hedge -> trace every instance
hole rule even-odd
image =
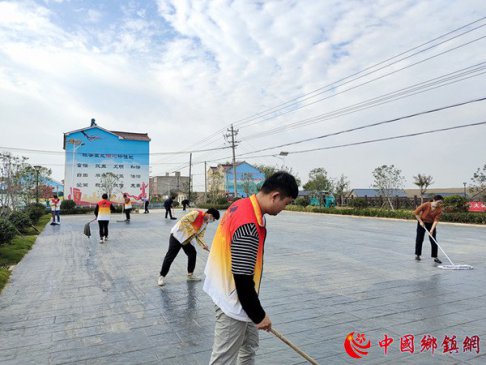
[[[200,203],[202,204],[197,204],[197,208],[201,209],[205,209],[214,208],[218,210],[226,210],[232,204],[230,203],[222,204],[218,204]]]
[[[27,229],[32,226],[32,222],[29,216],[26,212],[16,211],[11,213],[8,217],[9,222],[22,233],[26,233]]]
[[[296,211],[320,213],[330,214],[347,215],[374,217],[394,218],[401,219],[408,219],[412,220],[415,219],[410,210],[390,210],[371,208],[360,209],[354,208],[342,208],[338,209],[334,208],[326,208],[311,206],[303,207],[295,205],[288,205],[285,210],[292,211]],[[441,217],[441,222],[450,222],[476,224],[486,224],[486,213],[456,212],[454,213],[444,212]]]
[[[0,245],[5,244],[9,242],[14,238],[17,233],[17,229],[13,226],[11,222],[4,218],[0,218]]]

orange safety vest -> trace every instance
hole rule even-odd
[[[215,235],[211,248],[205,270],[206,279],[203,288],[205,292],[209,294],[215,304],[228,316],[235,319],[243,321],[251,321],[242,307],[236,292],[236,288],[233,275],[231,269],[231,250],[232,238],[237,229],[243,225],[253,223],[257,228],[259,243],[256,261],[254,269],[254,277],[255,289],[258,294],[263,270],[263,263],[264,245],[266,234],[265,221],[255,195],[253,195],[249,198],[241,199],[233,203],[228,209],[223,217]]]

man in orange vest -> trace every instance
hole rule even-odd
[[[114,207],[112,203],[108,200],[108,196],[106,193],[102,195],[102,200],[97,203],[94,213],[97,219],[99,225],[99,229],[100,239],[99,243],[102,244],[108,241],[108,227],[112,211],[114,213]]]
[[[238,358],[239,364],[253,364],[259,340],[257,329],[271,331],[272,322],[260,303],[259,292],[263,269],[263,254],[266,231],[264,214],[277,215],[298,196],[298,186],[294,177],[286,172],[277,172],[266,180],[257,194],[234,202],[225,213],[215,235],[205,270],[206,277],[203,289],[212,299],[215,304],[216,312],[215,334],[210,363],[224,365],[235,364]]]
[[[210,208],[205,212],[199,210],[195,210],[182,217],[175,225],[172,229],[169,241],[169,247],[163,262],[158,280],[158,286],[165,286],[165,278],[169,271],[170,267],[182,247],[188,257],[187,276],[187,281],[200,281],[201,279],[193,275],[196,263],[196,259],[197,253],[195,247],[190,243],[197,243],[205,250],[210,251],[204,240],[204,236],[207,224],[219,219],[220,216],[219,211],[214,208]]]

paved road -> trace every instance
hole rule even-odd
[[[354,331],[365,335],[372,342],[368,354],[358,361],[364,364],[486,364],[486,228],[446,225],[439,226],[439,238],[450,257],[457,262],[475,265],[473,271],[449,271],[438,269],[429,258],[417,263],[413,258],[415,224],[411,222],[283,212],[279,217],[269,217],[261,300],[276,328],[322,364],[354,364],[358,362],[347,355],[342,345],[347,334]],[[101,246],[96,239],[97,229],[93,226],[94,237],[88,239],[80,233],[89,216],[64,216],[60,227],[47,226],[30,252],[16,268],[8,285],[0,296],[0,364],[207,364],[212,344],[214,321],[213,305],[202,289],[202,283],[186,283],[185,278],[186,256],[181,252],[169,273],[167,286],[161,289],[155,285],[159,269],[168,244],[168,233],[174,221],[164,220],[160,211],[146,215],[134,213],[131,224],[112,222],[110,226],[110,243]],[[261,333],[257,364],[305,364],[301,357],[270,334]],[[436,337],[438,346],[433,356],[429,350],[421,352],[420,340],[427,334]],[[415,354],[400,351],[400,338],[410,334],[415,336]],[[456,336],[458,353],[444,354],[442,343],[446,336]],[[464,338],[480,338],[480,353],[463,351]],[[378,344],[385,334],[393,339],[386,356]],[[196,273],[202,274],[206,257],[199,249]],[[214,223],[208,230],[207,237],[212,237],[216,227]],[[429,253],[430,245],[424,242],[424,253]]]

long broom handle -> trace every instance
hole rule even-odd
[[[444,254],[451,264],[451,265],[455,265],[449,257],[441,247],[437,241],[426,227],[423,227],[428,234],[431,239],[435,242],[442,252]]]
[[[279,332],[273,328],[269,329],[274,335],[300,355],[305,358],[308,362],[314,365],[319,365],[314,359],[300,349],[290,341]]]

